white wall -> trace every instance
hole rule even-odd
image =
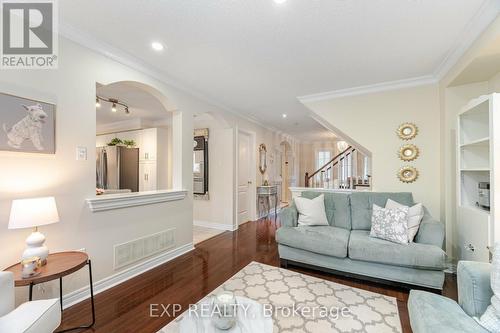
[[[437,85],[426,85],[417,87],[339,98],[307,103],[307,107],[372,153],[372,177],[374,191],[403,191],[412,192],[416,201],[424,203],[435,217],[439,218],[441,213],[440,194],[440,119],[439,90]],[[414,122],[419,128],[419,134],[412,142],[420,148],[420,157],[414,162],[406,163],[400,160],[397,154],[400,146],[407,142],[399,139],[396,134],[396,130],[400,124],[406,122]],[[412,165],[419,169],[420,175],[417,181],[411,184],[407,184],[400,182],[396,175],[399,168],[404,165]]]
[[[175,228],[175,248],[192,243],[192,127],[193,113],[198,110],[216,110],[216,108],[168,85],[67,40],[60,39],[59,70],[19,70],[3,71],[0,80],[0,92],[37,99],[57,104],[56,142],[57,150],[55,155],[47,155],[0,152],[0,242],[3,246],[0,258],[0,268],[6,267],[18,261],[24,247],[24,241],[30,230],[7,230],[11,199],[44,196],[55,196],[58,205],[61,223],[42,227],[41,231],[46,234],[48,247],[53,251],[85,248],[93,261],[94,282],[116,273],[113,269],[113,245],[171,228]],[[95,96],[96,82],[108,84],[116,81],[135,81],[144,83],[156,89],[155,93],[164,95],[177,109],[174,113],[172,138],[174,142],[173,153],[173,187],[177,189],[184,188],[190,192],[185,200],[97,213],[91,213],[84,199],[95,197],[95,161],[92,154],[94,150],[96,137]],[[84,270],[65,279],[65,292],[87,285],[87,276]],[[76,146],[87,146],[89,157],[87,161],[76,161]]]

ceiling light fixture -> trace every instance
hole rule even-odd
[[[115,114],[118,110],[118,106],[119,106],[123,107],[125,114],[129,115],[131,113],[129,109],[129,106],[123,102],[122,102],[117,99],[113,98],[109,98],[100,96],[96,96],[96,106],[98,109],[101,105],[101,102],[105,102],[112,103],[111,111]]]
[[[164,48],[163,44],[162,44],[159,42],[152,42],[151,45],[152,49],[156,51],[162,51]]]
[[[282,114],[282,118],[287,118],[287,114]]]

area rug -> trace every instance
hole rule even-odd
[[[231,291],[238,296],[246,297],[254,300],[270,309],[268,314],[272,316],[274,328],[273,332],[293,333],[362,332],[402,332],[396,299],[391,297],[355,288],[309,276],[288,270],[252,262],[208,295],[204,300],[222,291]],[[181,319],[188,315],[188,310],[157,333],[178,333]]]

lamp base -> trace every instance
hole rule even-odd
[[[48,248],[44,244],[45,240],[45,236],[41,233],[37,231],[33,231],[30,235],[26,240],[26,244],[27,246],[22,255],[22,260],[30,258],[35,256],[40,258],[42,265],[46,264],[49,253]]]

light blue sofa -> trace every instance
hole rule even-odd
[[[458,304],[451,299],[424,291],[412,290],[409,297],[408,306],[411,326],[414,333],[454,333],[458,332],[465,333],[487,333],[489,332],[480,326],[473,317],[479,318],[485,311],[489,304],[493,293],[490,282],[490,264],[486,263],[466,261],[460,261],[457,268],[458,290]]]
[[[358,277],[384,283],[414,285],[422,287],[441,290],[444,282],[444,272],[446,255],[442,248],[444,237],[444,224],[434,220],[426,211],[414,243],[404,245],[369,237],[373,203],[384,207],[388,198],[410,207],[414,202],[411,193],[354,192],[349,194],[345,193],[325,193],[325,208],[329,226],[297,226],[298,213],[294,204],[280,212],[281,225],[276,234],[281,265],[285,267],[289,264],[318,269],[344,275]],[[313,198],[322,193],[310,191],[302,193],[302,197]]]

